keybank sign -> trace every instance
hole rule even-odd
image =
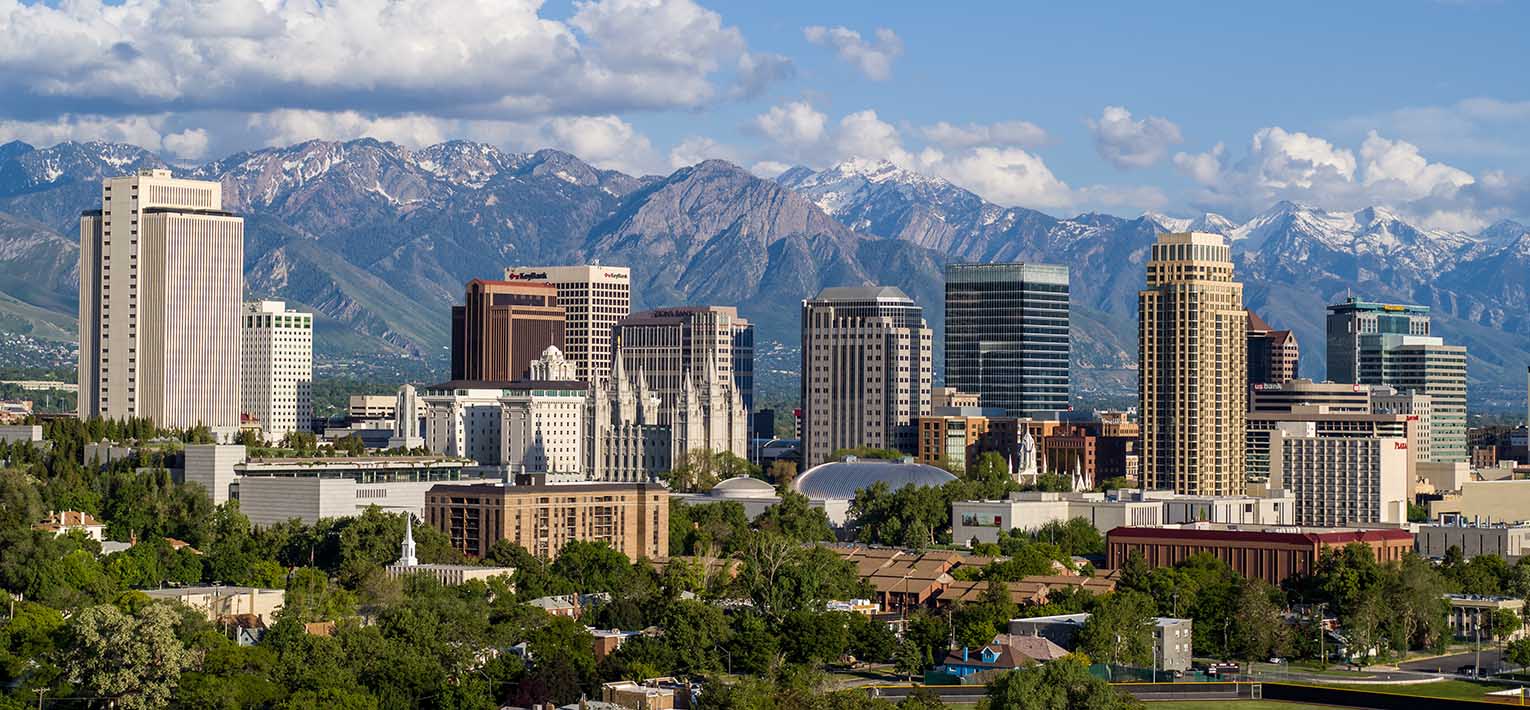
[[[512,272],[505,275],[506,280],[545,280],[549,277],[546,272],[526,272],[522,273],[516,272]]]

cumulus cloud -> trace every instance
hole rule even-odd
[[[933,151],[925,151],[918,162],[936,174],[973,191],[996,203],[1008,205],[1021,205],[1037,208],[1071,207],[1075,199],[1068,185],[1054,175],[1041,158],[1017,148],[979,147],[951,157]]]
[[[1501,160],[1506,157],[1530,157],[1530,101],[1509,101],[1488,97],[1474,97],[1446,105],[1408,107],[1387,112],[1357,116],[1338,122],[1336,129],[1339,133],[1358,137],[1372,130],[1402,137],[1427,152],[1465,157],[1489,157]]]
[[[1147,117],[1136,121],[1126,108],[1118,106],[1105,106],[1099,119],[1090,119],[1086,122],[1094,138],[1096,148],[1099,154],[1118,168],[1125,169],[1148,167],[1162,160],[1168,153],[1170,147],[1183,141],[1178,125],[1162,117]]]
[[[287,109],[252,115],[247,122],[249,128],[262,137],[266,146],[283,146],[314,139],[331,140],[346,140],[362,137],[371,137],[412,147],[419,147],[441,142],[453,134],[460,125],[454,121],[416,114],[401,116],[370,116],[354,111],[340,111],[334,112]]]
[[[765,137],[789,150],[797,150],[816,145],[824,138],[827,116],[817,110],[807,101],[796,101],[772,107],[764,113],[755,117],[753,124]]]
[[[757,162],[750,166],[749,170],[756,176],[766,179],[774,179],[791,168],[789,164],[766,160]]]
[[[1457,228],[1482,223],[1491,214],[1499,214],[1511,196],[1476,184],[1478,180],[1465,170],[1427,159],[1416,145],[1406,141],[1386,138],[1376,131],[1369,131],[1357,152],[1316,135],[1269,126],[1254,133],[1246,156],[1235,162],[1229,159],[1221,143],[1205,154],[1178,153],[1173,161],[1177,169],[1203,187],[1196,199],[1204,206],[1246,213],[1262,210],[1275,200],[1289,200],[1330,209],[1353,210],[1373,205],[1390,207],[1434,227]]]
[[[740,154],[735,148],[720,143],[710,138],[702,136],[692,136],[684,139],[670,150],[668,157],[669,167],[675,169],[696,164],[711,159],[720,159],[735,163],[740,163]]]
[[[793,78],[796,73],[795,65],[790,58],[779,54],[755,54],[745,53],[738,59],[737,78],[734,90],[736,96],[744,98],[752,98],[762,94],[770,84]]]
[[[1050,140],[1048,133],[1036,124],[1026,121],[1017,120],[987,124],[970,123],[958,125],[943,121],[922,127],[920,131],[925,138],[932,143],[948,149],[962,149],[981,145],[1032,148],[1047,144]]]
[[[914,156],[903,147],[901,138],[896,127],[880,118],[875,110],[864,110],[846,115],[840,120],[834,140],[834,151],[842,159],[859,158],[889,161],[901,167],[910,168],[915,167]]]
[[[810,26],[803,29],[804,37],[813,44],[834,49],[841,59],[853,65],[870,80],[883,81],[891,77],[892,62],[903,53],[902,41],[892,29],[879,28],[874,31],[875,41],[866,41],[858,32],[842,26],[831,27]]]
[[[635,130],[632,126],[615,115],[590,117],[556,118],[547,123],[547,135],[553,145],[572,153],[584,160],[599,167],[617,170],[630,174],[639,175],[662,171],[663,161],[659,160],[648,138]]]
[[[700,108],[733,95],[724,88],[737,83],[756,93],[772,80],[789,75],[789,61],[780,56],[751,54],[739,30],[691,0],[593,0],[577,2],[573,16],[562,20],[542,16],[541,0],[483,0],[443,3],[402,3],[379,0],[320,3],[280,0],[264,3],[206,3],[195,0],[143,0],[127,3],[77,0],[60,3],[0,3],[0,95],[0,118],[28,121],[51,120],[64,114],[153,115],[165,112],[218,111],[255,114],[281,109],[397,116],[420,115],[473,120],[522,120],[563,115],[601,115],[627,110]]]
[[[178,158],[189,160],[199,159],[206,155],[209,142],[208,134],[205,129],[193,128],[176,133],[172,133],[164,136],[161,142],[165,151]]]

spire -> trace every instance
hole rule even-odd
[[[419,565],[416,557],[415,544],[412,534],[412,521],[414,517],[412,513],[406,512],[406,533],[401,546],[401,557],[397,563],[398,566],[410,567]]]

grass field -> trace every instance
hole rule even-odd
[[[1403,685],[1379,685],[1367,686],[1332,684],[1325,686],[1349,690],[1362,690],[1407,696],[1462,699],[1480,699],[1487,693],[1504,689],[1510,686],[1488,683],[1477,683],[1459,680],[1445,680],[1437,682]]]

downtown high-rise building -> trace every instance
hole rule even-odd
[[[1239,495],[1244,492],[1246,416],[1249,391],[1247,379],[1247,312],[1243,305],[1242,284],[1234,279],[1230,249],[1220,235],[1201,233],[1159,234],[1147,265],[1146,288],[1139,293],[1139,400],[1142,440],[1142,474],[1145,487],[1195,495]]]
[[[559,305],[556,286],[546,283],[474,279],[467,284],[463,306],[452,306],[451,378],[456,381],[505,382],[529,378],[531,365],[550,346],[563,348],[565,344],[565,326],[563,309]]]
[[[625,376],[636,378],[659,402],[657,424],[672,428],[674,461],[691,451],[727,451],[744,458],[748,453],[749,412],[752,401],[753,377],[753,326],[732,307],[714,306],[689,306],[659,309],[636,313],[622,319],[613,330],[612,343]]]
[[[145,169],[134,175],[102,180],[102,209],[83,212],[80,223],[79,350],[79,416],[111,418],[144,417],[169,428],[203,425],[230,433],[240,425],[240,350],[243,279],[243,219],[222,209],[220,183],[172,178],[169,170]]]
[[[313,314],[288,309],[282,301],[258,301],[244,304],[241,334],[241,384],[243,412],[251,416],[269,440],[278,440],[288,432],[309,430],[312,418],[313,346]]]
[[[932,383],[932,332],[924,320],[922,308],[896,286],[830,287],[802,303],[802,341],[801,400],[803,408],[802,439],[804,468],[823,463],[837,449],[863,447],[895,449],[912,455],[917,452],[917,417],[927,414]]]
[[[1003,408],[1008,416],[1028,416],[1070,409],[1069,273],[1066,266],[1005,263],[1001,264],[947,264],[945,271],[945,314],[944,343],[946,383],[960,391],[977,394],[982,407]]]
[[[1343,302],[1328,307],[1327,336],[1329,378],[1337,382],[1389,386],[1402,395],[1416,394],[1428,396],[1430,441],[1430,460],[1439,463],[1457,463],[1468,461],[1466,416],[1467,402],[1467,351],[1465,347],[1448,345],[1440,338],[1431,336],[1430,310],[1426,306],[1369,302],[1350,297]]]
[[[1251,385],[1278,385],[1298,377],[1300,349],[1293,331],[1274,329],[1254,312],[1249,310],[1247,333],[1247,356],[1248,380]]]
[[[612,330],[619,321],[631,313],[631,273],[628,267],[594,264],[571,266],[516,266],[505,269],[504,280],[518,283],[549,283],[557,289],[558,303],[565,311],[565,357],[575,365],[578,380],[592,383],[609,377],[611,373],[612,343]]]

